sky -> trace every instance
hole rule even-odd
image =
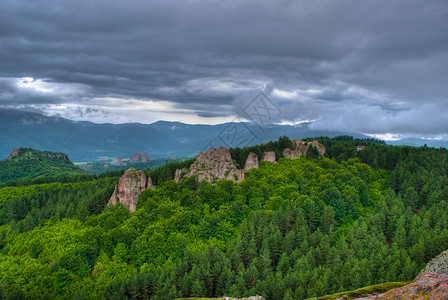
[[[0,107],[28,110],[75,120],[85,120],[97,123],[122,123],[131,122],[150,123],[160,120],[200,124],[215,124],[234,121],[252,121],[247,109],[255,109],[257,98],[262,91],[265,99],[276,110],[270,121],[277,124],[297,124],[310,121],[312,129],[363,133],[391,140],[406,137],[419,137],[448,140],[448,2],[444,0],[318,0],[308,1],[298,0],[258,1],[240,0],[218,1],[192,0],[151,1],[83,0],[71,1],[49,0],[30,1],[20,0],[0,0]]]

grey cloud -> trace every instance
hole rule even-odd
[[[65,103],[85,104],[93,97],[108,97],[169,100],[175,103],[176,107],[195,110],[199,116],[227,116],[232,113],[240,115],[242,106],[253,93],[262,89],[279,104],[285,119],[316,119],[316,128],[348,128],[354,131],[385,132],[389,130],[416,132],[442,132],[446,129],[442,118],[435,118],[432,126],[421,122],[414,122],[413,118],[423,118],[435,110],[445,117],[448,92],[446,81],[448,74],[448,4],[443,0],[425,1],[361,1],[353,0],[331,1],[200,1],[136,1],[130,2],[97,0],[93,2],[85,0],[64,2],[49,0],[35,1],[2,1],[0,12],[0,78],[32,77],[62,84],[80,84],[86,88],[77,93],[54,94],[50,95],[18,88],[10,81],[0,80],[0,105],[23,105]],[[274,89],[297,93],[293,98],[282,98],[274,95]],[[96,117],[93,112],[84,117]]]

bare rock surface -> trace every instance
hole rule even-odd
[[[251,152],[246,160],[244,168],[244,172],[246,173],[249,170],[253,168],[258,168],[259,166],[258,157],[255,153]]]
[[[132,155],[129,161],[131,163],[137,163],[139,162],[144,163],[148,161],[148,154],[146,153],[137,153]]]
[[[175,172],[174,181],[178,182],[179,183],[181,182],[182,178],[182,173],[187,170],[183,169],[177,169]]]
[[[276,156],[274,151],[267,151],[269,152],[264,152],[263,155],[263,159],[262,159],[263,161],[276,162]]]
[[[286,158],[298,158],[303,155],[307,155],[306,154],[307,151],[310,146],[314,147],[318,150],[319,154],[320,155],[324,155],[326,151],[325,146],[320,143],[316,140],[309,142],[297,139],[292,139],[291,141],[293,144],[293,149],[287,148],[283,151],[283,156]]]
[[[153,191],[156,187],[153,183],[152,178],[150,177],[148,177],[147,182],[146,188],[149,189],[153,189]]]
[[[19,153],[20,148],[14,148],[11,153],[8,157],[7,160],[11,159],[13,157],[18,155]]]
[[[120,166],[125,165],[123,157],[117,157],[117,163],[116,161],[115,165]]]
[[[226,179],[232,180],[240,183],[244,177],[244,173],[243,170],[238,170],[235,165],[232,159],[229,151],[222,147],[217,148],[212,148],[208,151],[204,153],[201,152],[195,161],[190,167],[189,172],[184,176],[190,177],[195,175],[199,182],[205,180],[213,183],[217,181],[217,180]]]
[[[114,204],[121,203],[132,212],[136,210],[138,202],[138,199],[141,193],[146,187],[147,184],[146,177],[143,171],[140,170],[138,171],[133,168],[129,168],[123,175],[120,179],[118,185],[116,185],[115,190],[111,197],[109,201],[110,204]]]

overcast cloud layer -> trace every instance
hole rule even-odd
[[[448,139],[448,2],[444,0],[363,1],[355,0],[323,1],[202,1],[198,0],[166,1],[114,1],[0,0],[0,106],[36,110],[77,120],[89,120],[95,122],[151,122],[163,120],[213,124],[248,118],[242,111],[261,89],[282,112],[271,121],[291,124],[314,120],[312,128],[377,134],[383,137],[412,136]]]

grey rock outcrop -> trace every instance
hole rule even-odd
[[[244,173],[245,173],[249,170],[253,168],[258,168],[259,166],[258,157],[255,153],[251,152],[246,160],[244,168]]]
[[[146,188],[148,189],[152,189],[154,190],[156,188],[155,185],[154,185],[151,177],[148,177],[147,182]]]
[[[175,181],[179,183],[181,182],[182,178],[182,173],[186,170],[184,169],[176,169],[175,173],[174,180]]]
[[[189,177],[196,176],[198,182],[205,180],[213,183],[217,181],[217,180],[226,179],[232,180],[240,183],[244,177],[244,173],[243,170],[238,170],[233,162],[229,151],[222,147],[218,148],[212,148],[208,151],[204,153],[201,152],[195,161],[190,167],[190,171],[185,176]]]
[[[132,155],[129,161],[129,163],[136,163],[140,162],[143,163],[148,162],[148,154],[146,153],[137,153]]]
[[[14,148],[10,154],[6,159],[7,160],[12,159],[10,158],[14,158],[13,157],[18,155],[21,148]]]
[[[117,157],[117,163],[116,161],[115,165],[120,166],[125,165],[123,157]]]
[[[307,151],[310,146],[314,147],[318,150],[319,154],[320,155],[324,155],[326,151],[325,146],[320,143],[316,140],[309,142],[297,139],[292,139],[291,141],[293,144],[293,149],[287,148],[283,151],[283,156],[286,158],[298,158],[303,155],[307,155],[306,154]]]
[[[276,162],[276,156],[274,151],[267,151],[269,152],[264,152],[262,161]]]
[[[115,190],[110,199],[109,203],[113,205],[119,203],[123,204],[127,208],[128,208],[132,214],[136,209],[138,204],[138,200],[141,193],[146,187],[147,183],[145,174],[140,170],[138,171],[133,168],[129,168],[123,175],[119,180],[118,186],[116,184]]]

